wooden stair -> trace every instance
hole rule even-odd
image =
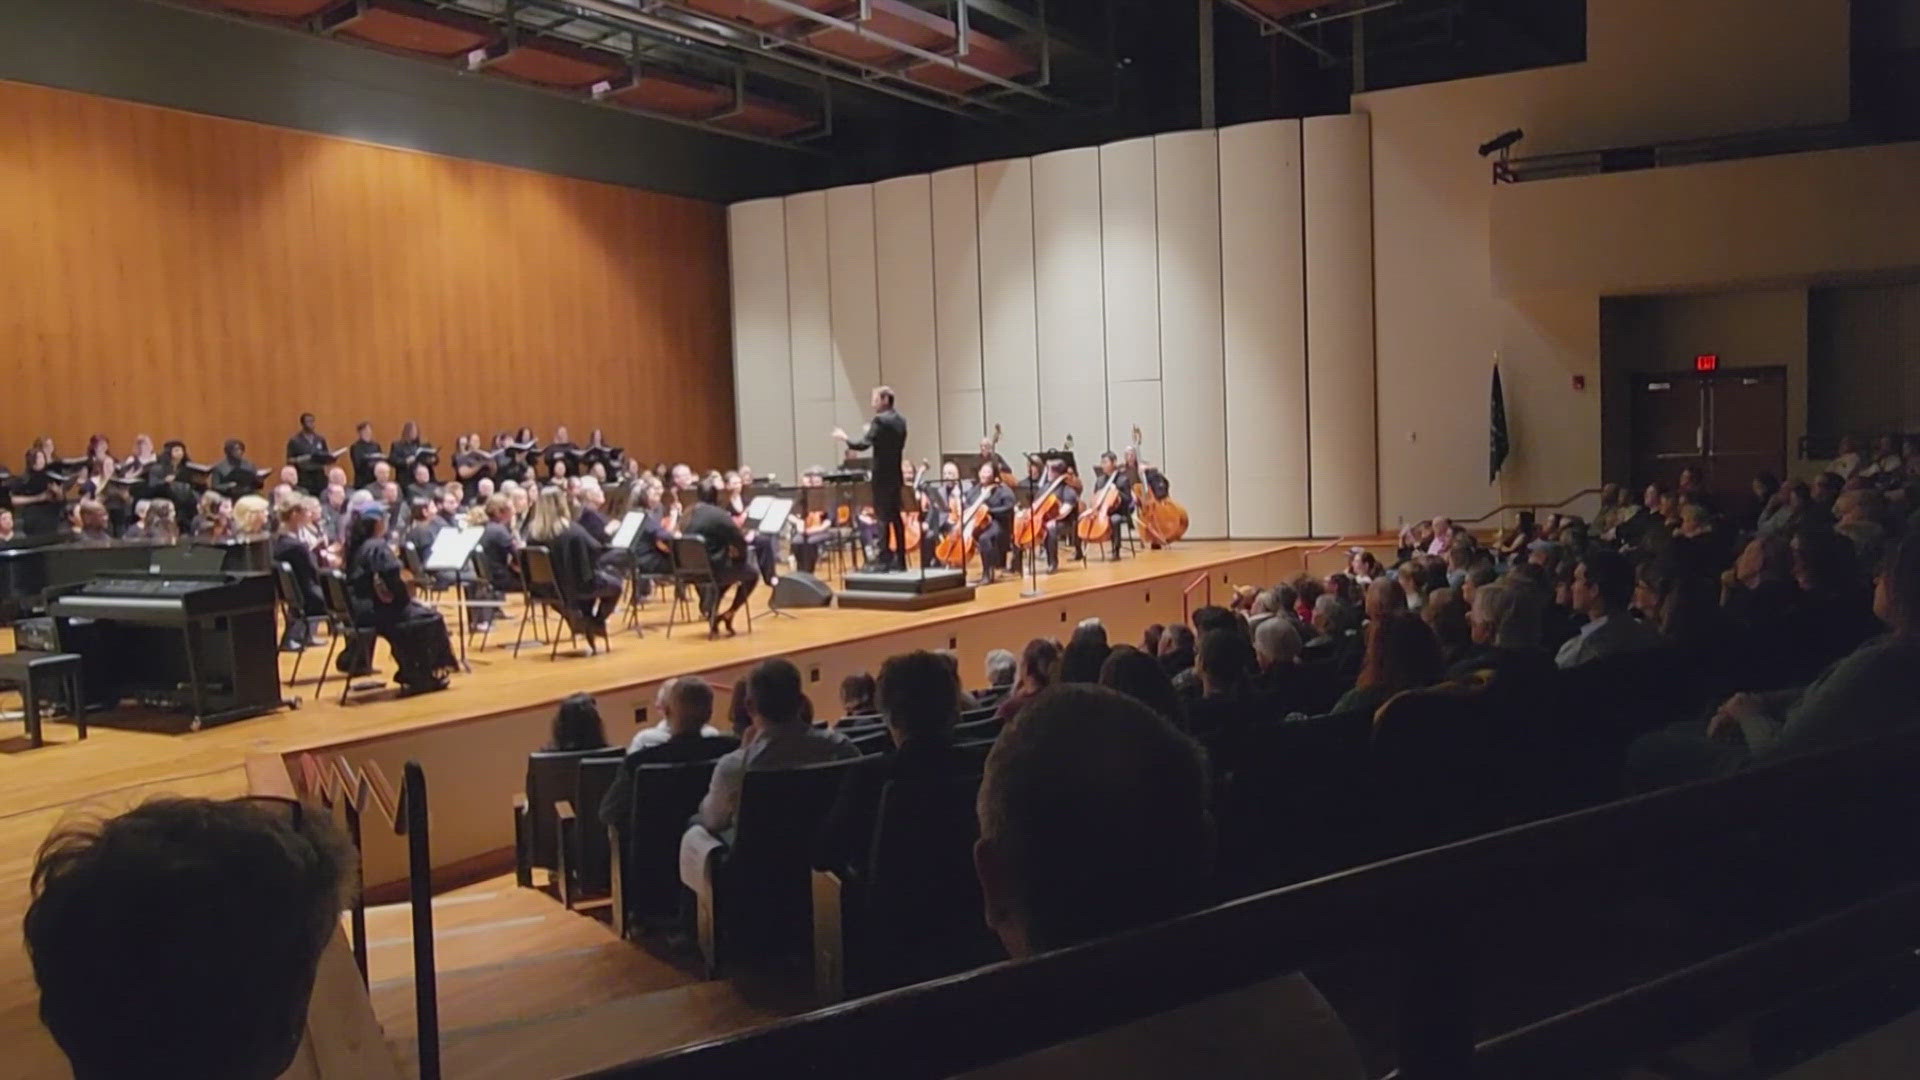
[[[435,898],[435,936],[443,1074],[450,1079],[557,1080],[772,1020],[804,1007],[804,1003],[767,1004],[723,981],[700,981],[696,958],[669,960],[617,937],[591,913],[569,912],[545,892],[515,887],[510,875],[453,891]],[[388,1041],[409,1075],[417,1071],[410,911],[405,903],[368,909],[370,997]]]

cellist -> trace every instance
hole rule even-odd
[[[997,570],[1004,566],[1016,507],[1015,493],[1002,482],[994,462],[989,460],[980,463],[976,483],[964,494],[963,503],[970,507],[977,501],[984,501],[987,517],[986,524],[977,537],[976,545],[982,564],[982,574],[973,584],[988,585],[995,583]]]
[[[1110,526],[1109,533],[1112,558],[1117,560],[1121,555],[1122,529],[1131,520],[1134,510],[1133,484],[1134,476],[1130,471],[1122,467],[1116,454],[1110,450],[1102,453],[1098,469],[1100,481],[1095,497],[1107,497],[1112,500],[1107,512]],[[1137,462],[1136,451],[1130,447],[1128,453],[1129,462]]]
[[[1030,462],[1033,472],[1041,474],[1022,483],[1035,485],[1032,493],[1021,492],[1022,509],[1032,505],[1035,513],[1041,515],[1038,525],[1040,542],[1046,558],[1046,570],[1048,574],[1058,573],[1060,539],[1063,534],[1074,543],[1077,558],[1083,558],[1073,524],[1078,512],[1078,495],[1069,481],[1064,459],[1048,459],[1043,470],[1037,459]],[[1013,568],[1015,573],[1020,572],[1023,553],[1017,546],[1013,553]]]

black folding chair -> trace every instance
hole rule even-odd
[[[719,586],[705,542],[700,537],[682,537],[673,539],[671,552],[672,576],[675,593],[669,616],[667,636],[671,636],[674,627],[691,602],[688,596],[700,597],[700,608],[717,607]],[[708,618],[710,630],[712,634],[711,617]],[[749,628],[752,615],[749,611]]]
[[[276,587],[286,629],[286,636],[292,635],[297,627],[301,631],[300,636],[303,643],[309,639],[311,627],[316,619],[305,614],[305,601],[289,563],[282,561],[274,564]],[[307,650],[303,647],[295,650],[296,660],[291,674],[285,683],[290,689],[296,685],[301,663]]]
[[[570,582],[565,580],[556,572],[550,550],[542,546],[528,546],[522,553],[530,602],[537,597],[539,603],[553,612],[569,633],[570,643],[577,642],[580,637],[586,637],[589,654],[594,654],[597,637],[610,653],[610,637],[582,613],[581,603]],[[552,635],[550,659],[557,659],[558,633]],[[519,655],[517,640],[515,655]]]
[[[329,645],[319,684],[316,689],[316,699],[323,693],[328,673],[337,652],[343,648],[351,653],[364,644],[371,656],[371,639],[378,635],[374,628],[357,626],[354,621],[350,596],[344,575],[339,570],[328,570],[321,573],[320,583],[327,612],[326,617],[329,629]],[[343,686],[340,703],[344,705],[352,688],[352,675],[342,675]]]

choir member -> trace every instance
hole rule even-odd
[[[83,498],[76,506],[76,538],[79,543],[90,546],[105,546],[113,542],[107,510],[103,503],[93,498]]]
[[[478,432],[457,437],[454,464],[455,475],[464,484],[470,487],[476,484],[480,478],[491,476],[495,472],[496,464],[492,454],[482,446]]]
[[[328,441],[316,431],[316,417],[311,413],[302,413],[299,418],[299,430],[287,440],[286,461],[297,469],[297,477],[293,483],[310,494],[317,495],[323,490],[326,482],[326,471],[331,459]]]
[[[165,499],[174,504],[176,521],[183,527],[191,526],[195,515],[196,497],[188,478],[189,453],[184,443],[178,440],[170,440],[164,444],[160,457],[147,469],[145,489],[149,499]]]
[[[210,489],[231,500],[257,491],[261,488],[259,472],[251,462],[246,459],[246,446],[243,440],[231,438],[225,442],[223,460],[212,469],[209,482]]]
[[[17,480],[11,498],[12,506],[18,517],[18,528],[23,538],[36,538],[54,535],[60,531],[65,516],[64,495],[60,485],[50,470],[49,439],[42,439],[26,453],[23,475]]]
[[[580,450],[571,440],[568,428],[563,425],[556,428],[555,436],[552,442],[541,454],[541,460],[547,465],[549,479],[567,475],[580,462]],[[556,467],[565,462],[566,468],[556,471]]]
[[[349,456],[353,471],[353,487],[357,489],[367,488],[376,481],[376,465],[388,460],[383,448],[373,437],[373,427],[370,421],[363,420],[356,427],[356,440],[350,445]]]
[[[413,601],[399,562],[387,540],[388,518],[383,508],[370,507],[356,518],[350,530],[346,573],[356,626],[373,629],[389,643],[403,695],[443,689],[457,664],[443,618],[435,610]],[[344,651],[339,662],[340,669],[352,675],[371,672],[371,641]]]
[[[413,479],[417,474],[417,466],[426,465],[428,483],[434,480],[432,458],[436,457],[434,448],[424,443],[417,423],[410,419],[403,424],[400,435],[391,445],[389,454],[393,467],[403,475]]]

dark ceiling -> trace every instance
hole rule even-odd
[[[617,108],[720,134],[827,156],[835,179],[856,180],[1203,125],[1202,27],[1210,25],[1214,123],[1345,111],[1349,93],[1576,61],[1584,57],[1585,0],[254,0],[158,0],[271,23],[577,99],[583,108]]]

